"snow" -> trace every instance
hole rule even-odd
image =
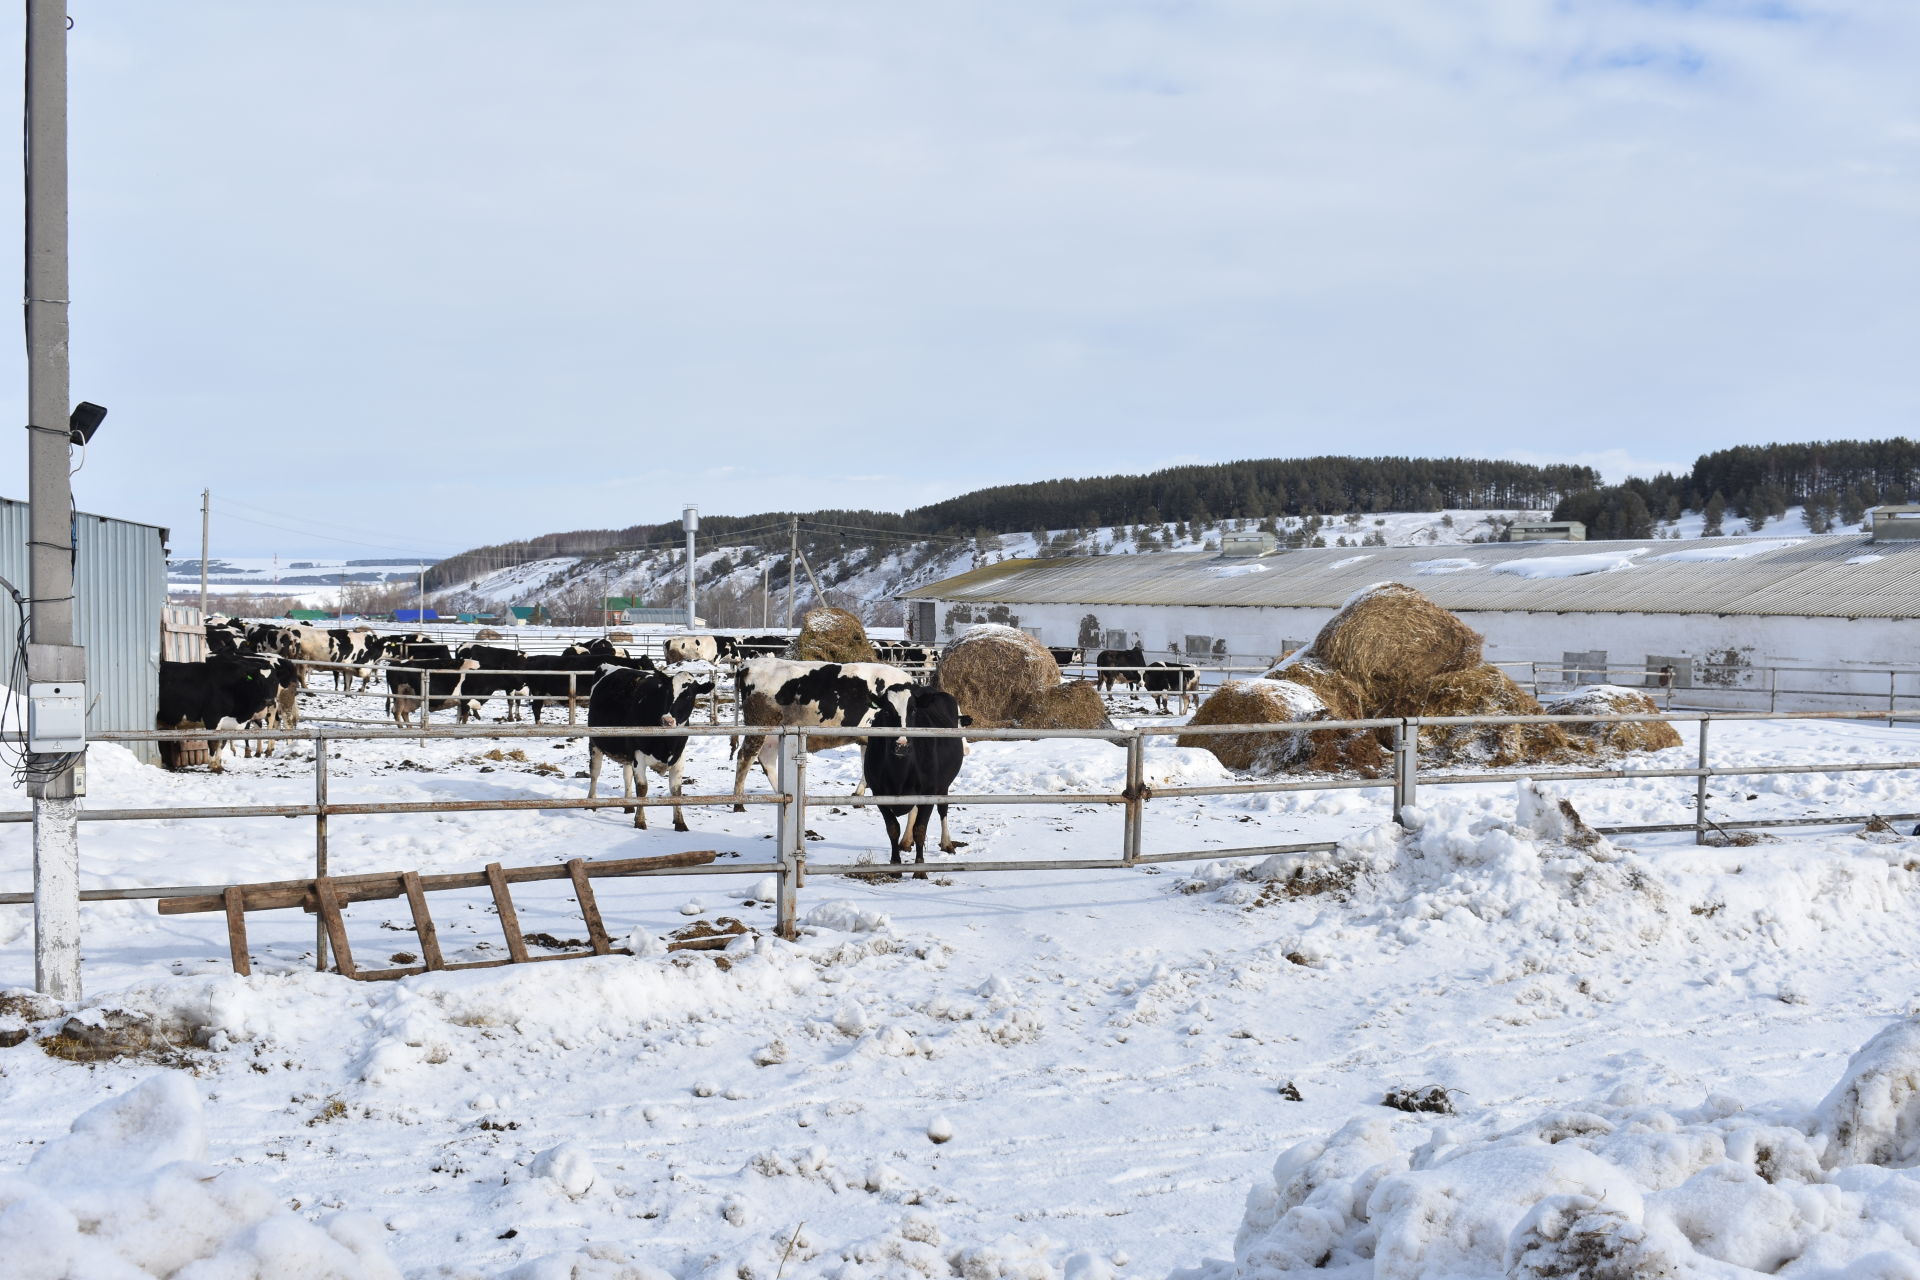
[[[1233,577],[1267,573],[1268,566],[1257,563],[1240,564],[1220,566],[1210,569],[1211,576],[1222,577]]]
[[[1414,562],[1413,567],[1416,574],[1426,576],[1462,572],[1475,568],[1477,562],[1464,558],[1443,558],[1441,559]]]
[[[383,1229],[361,1217],[335,1214],[313,1223],[289,1211],[269,1187],[250,1174],[209,1164],[202,1097],[186,1075],[155,1073],[120,1095],[97,1103],[74,1120],[69,1133],[49,1139],[14,1177],[0,1177],[0,1246],[14,1280],[70,1277],[115,1280],[178,1276],[183,1280],[259,1277],[311,1277],[316,1280],[397,1280],[400,1274],[386,1251]]]
[[[1920,1266],[1920,1170],[1910,1141],[1883,1144],[1893,1125],[1911,1126],[1911,1081],[1920,1070],[1920,1021],[1902,1018],[1878,1033],[1848,1064],[1828,1101],[1810,1110],[1785,1100],[1750,1107],[1726,1094],[1708,1093],[1695,1104],[1655,1103],[1633,1086],[1546,1113],[1496,1107],[1467,1118],[1399,1126],[1373,1115],[1358,1116],[1333,1133],[1288,1147],[1250,1195],[1230,1258],[1175,1272],[1176,1280],[1274,1280],[1302,1272],[1392,1280],[1431,1276],[1504,1278],[1605,1277],[1911,1276]],[[1889,1105],[1887,1080],[1900,1081],[1899,1100]]]
[[[1884,558],[1883,555],[1868,553],[1848,558],[1845,562],[1848,565],[1862,565],[1874,563]]]
[[[1644,553],[1644,549],[1638,548],[1622,552],[1600,552],[1577,555],[1541,557],[1502,562],[1489,566],[1489,572],[1509,574],[1531,579],[1563,578],[1632,569],[1636,558]],[[1673,556],[1662,556],[1656,558],[1669,559]]]
[[[1329,568],[1341,568],[1364,561],[1373,557],[1367,553],[1343,558],[1332,563]]]
[[[1655,559],[1668,562],[1697,563],[1731,561],[1780,550],[1797,545],[1805,539],[1772,539],[1757,541],[1741,541],[1711,540],[1705,545],[1659,555]]]
[[[1366,1275],[1426,1237],[1459,1275],[1502,1274],[1510,1245],[1537,1276],[1603,1226],[1630,1246],[1757,1259],[1805,1241],[1797,1274],[1877,1274],[1919,1258],[1894,1228],[1915,1190],[1899,1163],[1917,1136],[1909,1040],[1884,1043],[1847,1072],[1848,1052],[1909,1015],[1920,928],[1920,841],[1903,833],[1793,827],[1748,848],[1696,847],[1689,832],[1583,840],[1558,805],[1567,798],[1593,826],[1688,821],[1692,779],[1422,786],[1407,832],[1387,822],[1388,788],[1151,799],[1143,853],[1329,841],[1334,852],[1091,871],[948,872],[935,854],[927,883],[813,875],[800,893],[801,937],[774,939],[759,874],[599,881],[601,912],[642,954],[354,983],[312,971],[313,918],[297,910],[250,916],[254,976],[233,976],[218,915],[159,917],[148,902],[86,906],[87,1017],[146,1017],[178,1043],[170,1058],[66,1062],[37,1047],[62,1019],[24,1008],[7,1022],[34,1037],[0,1053],[0,1115],[42,1225],[96,1202],[112,1212],[60,1239],[174,1239],[260,1261],[206,1274],[306,1275],[273,1250],[298,1235],[305,1255],[415,1277],[773,1277],[1138,1276],[1225,1256],[1243,1216],[1266,1259],[1378,1240],[1327,1274]],[[771,810],[690,809],[691,835],[579,810],[334,818],[334,871],[455,870],[713,848],[721,866],[766,859]],[[279,880],[312,867],[309,821],[88,822],[82,831],[87,886]],[[336,743],[331,794],[337,801],[581,796],[584,743],[519,742],[527,762],[481,761],[485,742]],[[312,794],[310,747],[207,772],[161,773],[106,745],[91,754],[88,806],[300,803]],[[1920,810],[1920,776],[1891,771],[1715,778],[1710,810],[1718,819]],[[1113,807],[1074,802],[1042,808],[959,806],[952,817],[963,858],[1113,857],[1121,826]],[[957,789],[1076,796],[1121,790],[1127,754],[1103,742],[971,743]],[[1862,724],[1721,722],[1713,758],[1727,767],[1913,759],[1914,731]],[[853,790],[860,757],[837,749],[810,755],[815,864],[885,859],[881,822],[830,798]],[[432,898],[450,961],[497,957],[501,939],[485,890]],[[415,947],[404,902],[366,902],[347,911],[354,946],[372,963]],[[1156,791],[1242,780],[1168,737],[1146,747],[1143,779]],[[663,949],[687,902],[753,929],[724,956]],[[522,928],[571,939],[583,927],[563,884],[515,888]],[[31,908],[0,907],[0,983],[31,980]],[[208,1106],[161,1098],[67,1132],[71,1118],[155,1079],[200,1092]],[[1458,1116],[1412,1116],[1378,1106],[1386,1088],[1454,1089]],[[731,781],[725,738],[691,743],[689,792]],[[29,831],[0,828],[7,890],[30,881]],[[23,1203],[16,1189],[0,1211],[10,1262]],[[189,1185],[166,1171],[204,1165],[218,1177]],[[1646,765],[1690,764],[1694,738],[1682,745]],[[1876,1160],[1829,1165],[1844,1143]],[[1320,1145],[1279,1174],[1275,1154]]]

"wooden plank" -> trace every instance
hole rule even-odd
[[[435,926],[428,911],[420,875],[411,871],[404,874],[402,878],[426,970],[442,970],[445,965]]]
[[[718,852],[709,850],[618,860],[589,861],[584,864],[588,875],[595,878],[640,875],[663,869],[701,866],[714,862]],[[289,908],[316,909],[313,879],[246,883],[246,909],[250,911]],[[403,873],[385,872],[331,877],[338,905],[404,896]],[[224,911],[223,893],[157,899],[158,913],[164,915]],[[420,876],[423,891],[485,887],[490,883],[485,873],[453,873]],[[542,866],[503,868],[503,878],[510,884],[570,878],[564,863]]]
[[[610,954],[611,946],[583,859],[576,858],[569,861],[566,866],[589,937],[593,953],[597,955]]]
[[[525,963],[529,956],[519,924],[507,880],[499,863],[490,863],[485,871],[512,961],[516,963]]]
[[[331,877],[318,877],[312,882],[322,921],[327,930],[334,953],[336,971],[345,977],[356,978],[357,974],[339,905],[336,899]]]
[[[245,916],[244,891],[238,887],[230,887],[224,891],[226,920],[231,961],[234,972],[241,976],[250,976],[251,970]]]

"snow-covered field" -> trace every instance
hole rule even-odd
[[[180,1276],[381,1274],[383,1254],[406,1275],[589,1277],[1161,1276],[1213,1257],[1207,1276],[1272,1277],[1290,1257],[1337,1275],[1503,1275],[1511,1233],[1532,1213],[1534,1275],[1920,1275],[1920,1182],[1878,1165],[1824,1170],[1843,1145],[1811,1114],[1856,1049],[1916,1007],[1912,974],[1920,943],[1920,839],[1843,827],[1787,831],[1747,847],[1695,848],[1689,836],[1630,836],[1585,846],[1532,787],[1490,784],[1425,791],[1410,834],[1388,825],[1385,789],[1155,801],[1144,851],[1339,839],[1337,855],[1092,872],[940,873],[928,881],[813,878],[801,893],[802,938],[778,942],[757,875],[599,881],[602,912],[643,954],[357,984],[311,971],[312,918],[293,911],[252,916],[254,977],[231,975],[219,916],[157,916],[149,903],[85,909],[89,1008],[153,1014],[185,1046],[94,1064],[49,1057],[33,1038],[0,1054],[7,1148],[0,1189],[0,1237],[18,1269],[59,1244],[172,1240],[171,1261],[224,1247],[227,1260]],[[657,809],[646,833],[609,810],[333,819],[333,871],[455,870],[706,848],[740,863],[766,861],[772,810],[694,810],[685,836]],[[330,766],[334,801],[584,795],[584,741],[338,743]],[[217,883],[311,874],[312,822],[270,818],[83,826],[86,885]],[[308,748],[232,763],[228,775],[165,774],[97,745],[90,764],[90,807],[298,802],[312,795]],[[1884,772],[1715,780],[1711,813],[1720,819],[1920,811],[1920,775]],[[1115,856],[1119,813],[1071,805],[958,811],[963,856],[1011,859]],[[1100,793],[1120,788],[1125,757],[1106,743],[975,743],[956,790]],[[1715,762],[1762,764],[1909,759],[1920,734],[1864,724],[1717,725]],[[1546,783],[1596,826],[1688,821],[1691,779]],[[871,812],[824,804],[808,814],[816,863],[884,859],[882,825]],[[434,895],[449,960],[502,954],[485,893]],[[1552,1270],[1594,1215],[1651,1241],[1624,1271]],[[401,905],[365,902],[347,913],[363,963],[418,950]],[[660,952],[668,931],[727,914],[761,932],[723,955]],[[524,929],[583,936],[565,889],[533,884],[515,892]],[[0,985],[31,985],[30,909],[0,906]],[[1160,746],[1148,752],[1149,778],[1162,786],[1231,780],[1209,755]],[[731,785],[723,739],[694,740],[689,793]],[[1379,1106],[1386,1089],[1449,1088],[1458,1115],[1409,1114]],[[28,829],[0,826],[6,890],[30,883]],[[818,791],[851,790],[858,756],[846,749],[814,756]],[[140,1254],[141,1271],[47,1270],[45,1275],[173,1274]],[[126,1101],[50,1148],[88,1106]],[[1537,1202],[1565,1193],[1600,1205],[1540,1211]],[[1690,742],[1650,763],[1690,763]],[[44,1011],[0,1012],[0,1031]],[[1896,1120],[1911,1083],[1882,1099]]]

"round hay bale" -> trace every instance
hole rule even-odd
[[[474,641],[483,641],[503,639],[502,633],[492,628],[481,628],[475,634]]]
[[[1544,713],[1540,703],[1496,666],[1482,665],[1463,671],[1443,672],[1417,684],[1403,685],[1399,696],[1378,714],[1401,716],[1534,715]],[[1424,761],[1437,764],[1470,763],[1499,767],[1561,759],[1575,753],[1576,747],[1560,725],[1422,726],[1421,747]]]
[[[634,643],[634,637],[632,633],[625,631],[611,631],[605,637],[609,643],[620,645],[626,645]]]
[[[1080,697],[1052,693],[1061,683],[1060,668],[1045,645],[1019,629],[995,624],[982,624],[970,628],[948,646],[939,658],[933,685],[955,697],[961,713],[970,717],[975,728],[1023,726],[1023,716],[1038,710],[1048,699]],[[1063,725],[1058,727],[1097,727],[1101,726]]]
[[[875,652],[858,617],[844,609],[823,607],[807,611],[794,642],[792,657],[802,661],[845,663],[878,661]]]
[[[1056,685],[1042,692],[1038,699],[1021,710],[1017,722],[1021,728],[1068,729],[1114,729],[1097,687],[1090,681],[1071,681]]]
[[[1310,656],[1357,684],[1370,715],[1382,714],[1380,705],[1445,673],[1475,669],[1482,663],[1483,639],[1453,615],[1416,590],[1398,583],[1383,583],[1355,594],[1321,629],[1309,650]]]
[[[1582,741],[1597,752],[1618,753],[1660,750],[1684,745],[1681,736],[1671,724],[1662,719],[1638,722],[1574,724],[1560,726],[1574,741]],[[1632,689],[1609,684],[1582,687],[1550,698],[1545,703],[1547,713],[1559,715],[1653,714],[1660,710],[1650,696]]]
[[[1209,749],[1227,768],[1276,772],[1295,767],[1324,771],[1354,770],[1374,775],[1386,761],[1374,736],[1363,730],[1229,735],[1183,735],[1175,741],[1179,747]],[[1348,709],[1358,702],[1349,685],[1336,672],[1303,672],[1322,686],[1328,695],[1292,678],[1228,681],[1207,698],[1188,723],[1195,726],[1239,724],[1306,724],[1319,720],[1355,718]]]

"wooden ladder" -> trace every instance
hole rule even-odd
[[[370,874],[228,886],[218,893],[159,899],[160,914],[221,911],[225,916],[233,972],[251,974],[246,912],[297,907],[318,915],[332,947],[336,973],[361,981],[388,980],[425,972],[462,970],[605,955],[615,952],[590,881],[598,877],[642,875],[655,870],[710,864],[718,855],[713,851],[698,851],[647,858],[592,862],[577,858],[560,865],[508,868],[495,861],[480,872],[424,876],[416,871]],[[507,959],[447,963],[425,897],[430,892],[477,887],[490,889],[508,951]],[[341,907],[351,902],[406,897],[423,960],[421,965],[381,969],[360,969],[354,961]],[[588,949],[530,955],[509,887],[512,883],[558,879],[570,881],[589,939]]]

